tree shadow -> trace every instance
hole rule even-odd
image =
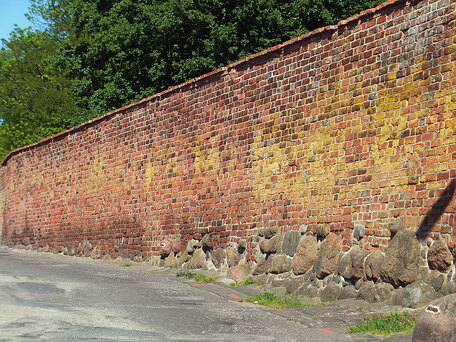
[[[443,214],[450,203],[454,195],[456,188],[456,179],[452,179],[448,186],[444,190],[439,198],[432,206],[421,223],[416,233],[417,238],[421,241],[425,239],[429,230],[433,225],[437,223]]]

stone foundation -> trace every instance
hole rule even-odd
[[[342,251],[341,237],[330,232],[322,224],[315,233],[303,231],[291,231],[281,232],[276,228],[261,229],[258,233],[255,260],[248,260],[245,246],[246,242],[242,240],[237,243],[230,243],[226,249],[214,248],[208,234],[204,235],[201,240],[190,240],[185,248],[176,248],[177,243],[165,240],[160,250],[160,256],[152,259],[155,265],[185,269],[198,269],[223,273],[235,281],[242,282],[250,276],[263,284],[286,287],[286,291],[312,297],[319,297],[323,301],[353,298],[361,299],[371,302],[383,302],[413,308],[419,307],[438,297],[453,293],[456,286],[453,280],[455,272],[452,254],[444,240],[426,240],[420,243],[415,233],[396,221],[391,226],[392,239],[385,251],[366,249],[369,245],[365,243],[361,227],[355,229],[352,238],[353,247],[348,251]]]

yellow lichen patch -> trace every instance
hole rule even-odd
[[[193,165],[195,176],[193,182],[200,182],[199,177],[208,177],[212,181],[217,180],[217,176],[220,172],[220,155],[217,142],[220,137],[216,136],[202,142],[198,140],[194,147],[195,157]]]
[[[293,199],[295,203],[306,203],[310,197],[306,195],[310,190],[315,190],[313,194],[313,200],[321,201],[328,194],[330,186],[334,185],[335,178],[332,176],[337,169],[337,165],[329,165],[323,168],[323,152],[329,151],[334,142],[329,133],[323,132],[310,143],[302,144],[298,143],[305,132],[296,133],[297,139],[291,143],[276,142],[273,138],[269,139],[264,139],[262,130],[255,128],[256,136],[251,148],[252,160],[252,186],[255,196],[265,201],[273,196],[280,195],[285,199]],[[278,123],[273,127],[279,127]]]
[[[456,143],[456,88],[450,80],[444,80],[441,90],[434,96],[419,74],[428,67],[426,58],[419,58],[410,67],[399,64],[390,69],[385,81],[368,88],[369,92],[361,92],[367,79],[355,69],[343,73],[342,80],[336,75],[334,84],[324,84],[314,89],[306,107],[296,109],[302,116],[295,131],[289,128],[293,122],[283,113],[274,114],[252,128],[255,136],[250,152],[252,162],[251,183],[255,196],[265,202],[275,198],[292,199],[294,203],[312,204],[312,209],[316,208],[320,217],[326,212],[325,205],[336,198],[350,205],[350,200],[357,200],[361,191],[378,188],[382,196],[408,193],[411,185],[426,181],[426,189],[434,189],[443,183],[430,181],[436,174],[450,169],[448,145]],[[423,166],[418,163],[424,155],[429,156],[425,171],[435,174],[429,179],[420,178]],[[356,209],[357,218],[371,210],[368,205]],[[377,64],[370,69],[371,73],[377,74],[383,65]],[[445,109],[443,116],[433,110],[443,105]],[[436,145],[430,145],[439,136],[442,140]],[[369,107],[363,105],[369,98]],[[380,234],[384,233],[380,224]],[[290,134],[293,139],[287,139]]]
[[[105,168],[105,161],[103,157],[101,156],[97,156],[94,160],[91,166],[90,171],[88,178],[88,191],[91,192],[96,192],[100,190],[103,186],[103,185],[106,181]]]
[[[156,186],[168,187],[170,184],[172,185],[176,183],[178,179],[179,168],[178,166],[179,160],[178,156],[178,152],[172,152],[173,150],[169,148],[167,148],[160,150],[155,150],[153,158],[146,166],[145,182],[149,187]]]
[[[150,187],[153,185],[155,174],[155,170],[151,160],[146,164],[145,175],[145,185],[146,187]]]
[[[439,100],[439,104],[444,104],[444,127],[439,132],[439,136],[444,138],[450,143],[454,143],[455,139],[456,127],[456,87],[454,86],[452,87],[442,87],[442,90],[437,93],[436,96]],[[456,62],[453,62],[452,66],[452,70],[456,70]],[[456,72],[449,74],[453,74],[453,77],[456,77]]]

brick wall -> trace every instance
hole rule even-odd
[[[389,224],[398,218],[409,228],[419,230],[422,237],[444,237],[451,248],[455,248],[453,184],[456,173],[456,6],[452,0],[391,1],[334,26],[323,28],[131,105],[33,145],[14,151],[4,160],[0,176],[0,201],[3,244],[17,245],[27,237],[32,245],[58,251],[65,247],[81,250],[88,241],[99,255],[147,257],[156,254],[163,239],[180,239],[182,243],[209,233],[216,246],[226,247],[227,242],[245,239],[250,256],[254,255],[258,228],[278,226],[281,231],[294,229],[314,232],[319,224],[342,236],[345,251],[350,248],[353,229],[358,225],[365,227],[364,247],[385,249],[390,238]]]

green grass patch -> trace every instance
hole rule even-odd
[[[193,279],[200,282],[210,283],[215,282],[218,278],[215,276],[206,276],[206,275],[202,273],[188,272],[182,272],[184,273],[179,273],[178,272],[177,277],[181,277],[187,279]]]
[[[250,277],[241,282],[234,282],[230,284],[230,286],[234,286],[251,285],[260,285],[258,281],[256,280],[254,280]]]
[[[416,319],[411,317],[408,313],[396,313],[398,312],[380,316],[375,316],[370,318],[366,318],[363,323],[357,324],[349,327],[347,330],[348,333],[368,333],[376,335],[390,336],[393,333],[403,333],[408,335],[412,334],[416,323]]]
[[[120,266],[121,267],[130,267],[131,265],[131,263],[127,263]]]
[[[265,292],[254,296],[249,296],[245,299],[248,302],[265,306],[276,309],[281,309],[289,307],[305,307],[314,306],[311,304],[303,302],[290,296],[284,295],[278,296],[273,293],[269,292]]]

